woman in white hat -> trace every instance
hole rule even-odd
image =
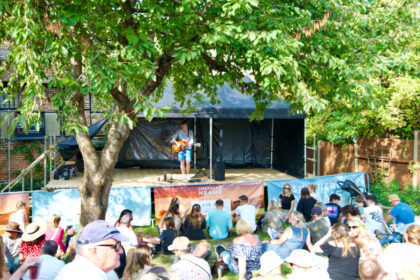
[[[286,257],[286,262],[290,263],[292,267],[293,272],[289,275],[287,279],[296,280],[312,279],[323,280],[328,280],[329,276],[327,272],[318,268],[316,260],[315,261],[316,256],[311,255],[311,253],[306,250],[302,249],[298,249],[293,251],[287,259]]]
[[[278,280],[285,279],[282,277],[281,270],[281,265],[284,261],[273,251],[268,251],[262,255],[260,260],[261,264],[261,267],[259,271],[259,277],[252,278],[252,280],[263,280],[267,279],[274,280]]]
[[[40,253],[42,247],[45,242],[45,237],[46,225],[39,225],[35,223],[32,223],[27,226],[25,231],[22,236],[22,242],[19,251],[19,263],[23,263],[27,258],[27,257],[31,255],[34,257],[39,257]]]

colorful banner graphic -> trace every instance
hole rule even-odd
[[[278,202],[279,196],[282,192],[283,186],[287,183],[291,185],[293,193],[296,199],[295,207],[297,206],[297,202],[300,198],[300,190],[310,184],[315,184],[318,186],[316,192],[324,203],[329,203],[329,196],[334,193],[341,197],[340,204],[344,206],[350,203],[351,198],[350,193],[341,189],[337,183],[339,181],[351,180],[354,181],[362,193],[366,191],[365,176],[365,172],[357,172],[351,173],[316,177],[301,179],[268,180],[267,183],[268,201],[274,199]]]
[[[21,192],[23,193],[1,193],[0,196],[0,234],[4,233],[3,232],[2,229],[4,225],[8,224],[10,215],[17,210],[16,207],[17,202],[21,200],[25,201],[27,206],[27,213],[29,213],[29,193],[25,193]]]
[[[78,190],[72,189],[52,192],[40,191],[33,192],[32,197],[32,217],[35,222],[46,223],[52,214],[57,214],[61,216],[61,227],[78,224],[78,215],[80,211],[80,196]],[[108,207],[106,215],[106,220],[113,224],[119,217],[122,210],[129,209],[133,211],[133,219],[132,224],[136,226],[146,226],[151,224],[151,190],[148,186],[143,188],[112,188],[110,192]]]
[[[230,202],[229,208],[234,209],[233,202],[238,200],[239,195],[247,195],[249,199],[249,203],[255,205],[257,209],[257,215],[259,216],[264,213],[264,182],[260,181],[255,182],[234,183],[218,184],[195,185],[185,186],[163,187],[154,187],[155,209],[155,216],[158,221],[166,212],[172,198],[177,197],[180,199],[180,212],[190,211],[193,203],[200,201],[205,206],[203,210],[208,211],[215,208],[215,206],[212,202],[218,199],[222,199],[226,202]]]

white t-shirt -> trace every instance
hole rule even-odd
[[[382,209],[378,206],[376,205],[372,205],[365,208],[364,209],[364,213],[366,216],[365,223],[367,227],[367,228],[371,233],[375,234],[376,229],[377,230],[383,234],[385,233],[385,230],[383,222],[384,221]]]
[[[76,255],[75,259],[70,263],[63,268],[55,279],[56,280],[72,280],[76,279],[81,280],[108,280],[107,274],[88,260],[88,259],[80,255]]]
[[[59,273],[65,265],[64,262],[52,256],[48,255],[41,255],[40,257],[41,261],[38,277],[37,279],[43,280],[47,280],[54,279]],[[25,280],[30,279],[29,276],[29,270],[23,277],[22,279]]]
[[[402,270],[407,270],[412,272],[416,275],[420,275],[420,246],[414,244],[408,243],[392,243],[384,250],[383,254],[378,257],[378,261],[379,263],[387,273],[386,277],[383,279],[390,280],[397,280],[396,273]]]
[[[9,220],[9,222],[14,222],[18,224],[21,231],[24,232],[25,230],[25,223],[24,219],[26,212],[26,210],[24,209],[20,209],[10,215]]]
[[[138,244],[138,240],[136,235],[133,230],[129,229],[127,226],[123,225],[122,225],[117,228],[119,232],[130,240],[129,242],[122,242],[122,245],[137,246]]]
[[[254,230],[256,230],[256,209],[254,205],[246,204],[244,205],[238,206],[235,211],[235,214],[240,215],[241,219],[245,219],[246,220],[250,223]]]

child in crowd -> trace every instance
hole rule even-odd
[[[362,215],[364,214],[364,208],[366,205],[365,200],[362,195],[357,195],[356,197],[356,201],[355,206]]]
[[[151,244],[155,244],[155,253],[172,254],[172,252],[168,250],[168,246],[172,244],[176,236],[175,230],[175,226],[173,217],[166,217],[161,224],[163,225],[162,230],[160,235],[159,238],[155,238],[149,237],[147,241]]]

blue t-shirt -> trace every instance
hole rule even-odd
[[[233,227],[232,223],[232,219],[229,213],[226,212],[222,210],[215,209],[211,211],[210,211],[208,215],[208,218],[206,223],[209,228],[209,234],[211,238],[216,239],[223,239],[228,237],[229,232],[229,228]]]
[[[401,223],[406,224],[414,223],[415,215],[412,209],[408,204],[404,202],[400,202],[400,203],[393,207],[393,208],[390,213],[391,216],[395,217],[395,223],[397,224]]]

